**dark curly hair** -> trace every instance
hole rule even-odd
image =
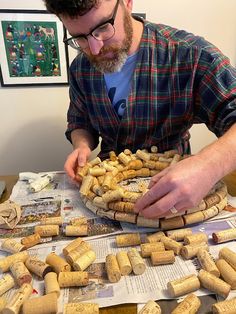
[[[58,16],[61,14],[64,15],[71,17],[81,16],[85,14],[95,6],[97,6],[100,1],[101,0],[44,0],[45,5],[48,11]]]

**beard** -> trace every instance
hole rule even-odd
[[[133,32],[132,21],[130,16],[126,10],[124,10],[124,21],[125,38],[120,46],[116,44],[113,44],[106,47],[102,47],[98,55],[94,55],[86,53],[86,55],[89,60],[97,70],[104,74],[107,73],[113,73],[121,70],[124,64],[127,59],[128,55],[132,42]],[[112,57],[105,56],[111,54]]]

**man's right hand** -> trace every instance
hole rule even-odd
[[[79,167],[83,167],[86,163],[91,153],[91,149],[86,145],[82,146],[77,148],[68,156],[64,166],[64,169],[68,175],[72,180],[75,180],[76,172],[77,169],[79,165]]]

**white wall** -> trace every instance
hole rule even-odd
[[[14,174],[24,171],[38,171],[59,170],[63,169],[64,161],[67,155],[71,150],[71,146],[64,137],[64,133],[66,126],[66,114],[68,103],[68,87],[46,87],[12,88],[0,87],[0,107],[1,113],[0,134],[1,138],[0,151],[0,174]],[[236,8],[236,0],[167,0],[163,1],[157,0],[134,0],[134,12],[146,12],[148,19],[156,22],[165,23],[173,26],[191,31],[198,35],[202,35],[215,44],[229,57],[234,65],[236,64],[236,20],[235,16]],[[28,9],[45,9],[41,0],[0,0],[0,9],[13,9],[17,8]],[[195,126],[191,132],[193,136],[192,145],[194,152],[198,151],[201,147],[212,141],[215,137],[209,133],[206,129],[201,126]]]

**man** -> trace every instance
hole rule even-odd
[[[203,149],[197,154],[185,159],[161,172],[152,178],[149,191],[136,204],[135,210],[150,218],[164,216],[175,210],[179,211],[196,206],[218,180],[236,168],[236,71],[218,49],[200,37],[163,25],[151,23],[131,16],[133,0],[45,0],[47,9],[58,16],[71,36],[64,42],[81,51],[70,67],[70,106],[68,112],[68,128],[65,136],[73,143],[74,151],[69,155],[64,167],[70,177],[74,179],[77,166],[83,166],[98,143],[99,135],[102,139],[100,156],[105,157],[111,149],[118,153],[129,147],[134,153],[137,149],[149,148],[153,145],[158,146],[159,151],[177,149],[180,154],[189,152],[189,128],[195,123],[203,123],[218,136],[218,140]]]

